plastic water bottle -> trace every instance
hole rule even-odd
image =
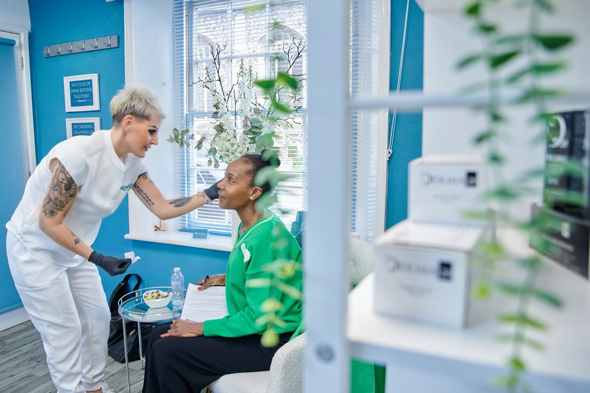
[[[184,302],[184,277],[181,272],[179,267],[175,267],[173,275],[171,277],[171,286],[172,296],[171,300],[174,309],[182,309]]]

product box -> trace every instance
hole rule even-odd
[[[537,224],[538,230],[531,232],[530,244],[532,248],[556,262],[577,273],[589,280],[590,233],[590,221],[585,220],[574,217],[534,204],[532,207],[532,216]]]
[[[478,269],[472,265],[470,259],[474,254],[478,243],[487,237],[490,231],[485,227],[466,225],[447,225],[420,223],[405,220],[389,229],[375,241],[374,269],[375,273],[375,312],[384,314],[424,322],[461,328],[467,324],[471,292],[471,285],[478,275]]]
[[[415,159],[409,163],[408,219],[415,222],[467,225],[484,225],[482,221],[466,217],[466,213],[486,213],[488,207],[484,201],[485,192],[489,190],[490,178],[488,165],[484,159],[469,156],[446,155],[442,156],[427,156]]]

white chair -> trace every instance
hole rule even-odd
[[[303,333],[285,344],[276,352],[272,360],[269,371],[252,372],[228,374],[209,385],[209,389],[213,393],[299,393],[302,391],[302,382],[301,373],[303,361],[303,351],[305,343],[305,333]]]
[[[209,385],[208,390],[213,393],[302,393],[302,377],[305,337],[305,332],[288,342],[275,353],[269,371],[252,372],[228,374]],[[372,244],[351,236],[350,241],[350,251],[349,271],[351,285],[355,286],[372,270],[373,252]]]

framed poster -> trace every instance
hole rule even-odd
[[[98,78],[98,74],[88,74],[82,75],[64,77],[64,88],[66,112],[96,111],[100,110],[100,100]]]
[[[100,130],[101,124],[99,117],[94,117],[92,118],[70,118],[66,119],[67,139],[73,136],[84,135],[91,135],[95,130]]]

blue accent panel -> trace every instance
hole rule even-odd
[[[31,20],[30,50],[37,161],[44,157],[54,145],[66,139],[66,118],[85,117],[100,117],[102,129],[110,129],[112,122],[109,110],[110,99],[124,86],[124,21],[122,1],[108,2],[97,0],[80,1],[64,0],[53,0],[49,2],[42,0],[29,0],[29,9]],[[99,73],[100,111],[66,113],[63,77]],[[118,35],[121,44],[118,48],[44,58],[43,53],[44,46],[59,44],[103,36]]]
[[[407,218],[408,165],[411,160],[421,156],[422,150],[422,112],[418,113],[398,113],[393,148],[393,153],[388,165],[387,210],[386,229]],[[423,12],[416,3],[412,0],[409,9],[405,51],[401,85],[401,89],[423,89],[423,35],[424,17]],[[406,0],[391,0],[391,61],[390,90],[396,91],[404,27]],[[390,114],[390,128],[392,117]]]
[[[0,45],[0,84],[2,92],[0,96],[0,112],[2,140],[0,144],[0,157],[8,157],[5,162],[5,170],[0,171],[0,184],[5,185],[0,193],[0,312],[5,312],[23,305],[14,285],[8,266],[8,262],[6,254],[6,232],[5,223],[10,220],[12,213],[17,206],[25,186],[22,150],[20,135],[20,129],[19,110],[17,104],[17,98],[16,75],[14,53],[14,40],[4,40]]]

